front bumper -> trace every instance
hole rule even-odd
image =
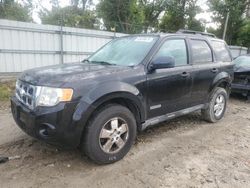
[[[250,84],[233,83],[231,85],[232,92],[235,93],[240,93],[245,94],[247,95],[250,91]]]
[[[60,103],[53,107],[37,107],[34,111],[27,108],[21,103],[18,100],[14,95],[11,99],[11,106],[12,114],[18,126],[25,132],[29,135],[33,137],[37,138],[51,144],[67,148],[77,147],[80,142],[83,129],[83,125],[72,118],[77,107],[77,102],[64,103]]]

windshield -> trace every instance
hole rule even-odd
[[[237,58],[234,60],[234,62],[236,67],[240,67],[238,66],[245,67],[250,67],[250,56],[241,56]]]
[[[154,44],[158,38],[159,37],[153,36],[133,36],[131,37],[126,37],[114,39],[98,51],[91,56],[88,60],[91,63],[98,63],[114,65],[129,66],[133,66],[139,64],[143,60]]]

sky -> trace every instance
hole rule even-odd
[[[208,6],[206,4],[207,0],[198,0],[198,4],[201,8],[203,11],[204,12],[197,15],[196,16],[197,19],[203,19],[207,22],[206,27],[206,28],[211,27],[216,28],[219,26],[214,23],[213,23],[211,18],[212,14],[212,13],[208,11]],[[48,9],[51,9],[51,5],[49,0],[34,0],[35,3],[37,7],[34,12],[33,14],[33,18],[35,22],[40,23],[41,23],[41,20],[39,18],[38,13],[40,9],[40,5]],[[63,7],[70,5],[70,0],[59,0],[60,6]],[[93,3],[96,4],[98,3],[98,0],[93,0]]]

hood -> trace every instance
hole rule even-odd
[[[40,85],[58,87],[63,85],[66,83],[77,81],[84,79],[100,77],[104,75],[111,74],[127,69],[126,67],[116,66],[106,65],[102,65],[86,63],[74,63],[70,64],[64,64],[44,67],[32,69],[23,72],[19,78],[21,80],[30,83],[34,85]]]
[[[236,73],[240,73],[247,72],[245,73],[250,72],[250,66],[234,66],[234,72]]]

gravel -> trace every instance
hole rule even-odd
[[[24,134],[15,124],[12,118],[8,107],[4,110],[0,109],[0,155],[9,156],[20,156],[19,159],[9,161],[0,165],[0,177],[1,187],[94,187],[235,187],[250,187],[250,104],[239,98],[231,98],[225,118],[216,124],[211,124],[206,122],[201,119],[200,113],[197,112],[159,125],[146,131],[139,133],[135,145],[124,159],[114,164],[102,166],[95,165],[77,150],[61,150],[34,139]]]

